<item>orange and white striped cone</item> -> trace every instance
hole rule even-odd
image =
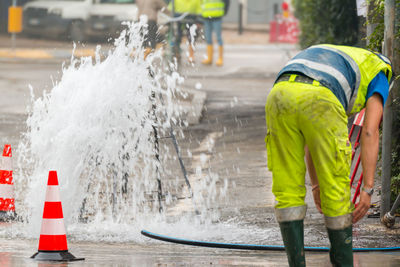
[[[7,221],[14,220],[16,217],[15,209],[14,188],[13,178],[12,163],[12,154],[11,145],[7,144],[4,147],[0,169],[0,221]]]
[[[62,205],[58,185],[57,171],[50,171],[49,174],[43,213],[43,217],[39,242],[38,252],[30,257],[36,260],[47,261],[73,261],[84,260],[84,258],[77,258],[68,252],[67,240],[63,217]]]
[[[7,266],[12,266],[11,255],[12,257],[11,252],[0,252],[0,266],[9,267]]]

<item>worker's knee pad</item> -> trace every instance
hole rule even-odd
[[[335,230],[341,230],[346,228],[352,225],[352,215],[351,213],[343,215],[334,217],[325,216],[325,224],[328,229]]]
[[[307,204],[302,206],[283,208],[275,208],[275,215],[276,219],[279,223],[283,222],[294,221],[303,220],[305,217],[307,208]]]

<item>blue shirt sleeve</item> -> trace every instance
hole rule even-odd
[[[368,87],[367,92],[366,101],[375,93],[379,94],[382,98],[383,102],[383,106],[384,106],[389,94],[389,85],[388,80],[384,73],[380,71],[370,83]]]

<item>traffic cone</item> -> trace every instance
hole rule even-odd
[[[9,267],[7,266],[12,266],[11,257],[11,253],[9,252],[0,252],[0,266]]]
[[[11,145],[6,144],[3,151],[2,160],[0,167],[0,221],[7,221],[14,220],[16,216],[15,211],[14,186],[13,179],[12,173],[13,175],[12,166],[12,156]]]
[[[43,213],[43,217],[39,242],[38,252],[30,257],[36,260],[47,261],[73,261],[84,260],[84,258],[77,258],[68,252],[66,233],[63,218],[62,206],[58,186],[57,171],[50,171],[47,185],[46,196]]]

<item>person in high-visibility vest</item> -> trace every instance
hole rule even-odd
[[[226,13],[229,5],[229,1],[225,0],[202,0],[202,6],[201,4],[202,11],[202,15],[204,23],[204,29],[205,37],[207,45],[207,58],[201,62],[206,65],[211,65],[213,61],[213,49],[212,32],[214,31],[216,35],[219,48],[219,55],[215,65],[219,66],[223,66],[223,51],[222,28],[222,18]]]
[[[185,13],[189,14],[185,17],[184,22],[178,22],[176,44],[178,50],[179,52],[183,31],[184,26],[187,32],[188,46],[188,53],[189,51],[188,60],[192,64],[194,61],[194,47],[195,37],[196,31],[191,30],[193,26],[198,22],[198,18],[201,13],[201,0],[174,0],[174,11],[175,17],[179,17]],[[172,4],[170,1],[168,8],[172,11]],[[180,57],[180,52],[176,56]]]
[[[316,207],[324,216],[329,239],[331,244],[330,259],[334,266],[353,266],[352,241],[352,224],[362,219],[369,209],[373,192],[374,178],[379,148],[379,127],[385,102],[389,93],[389,81],[392,81],[392,69],[390,61],[384,56],[361,48],[333,45],[315,45],[301,52],[288,62],[280,72],[267,99],[265,108],[267,129],[266,142],[268,166],[273,175],[272,191],[276,198],[275,215],[280,228],[290,266],[305,266],[303,222],[307,208],[304,200],[306,193],[305,181],[306,165],[311,179],[312,191]],[[347,122],[349,116],[358,112],[366,106],[364,126],[361,135],[361,157],[364,177],[360,201],[355,209],[350,200],[350,170],[352,149],[348,136]]]

